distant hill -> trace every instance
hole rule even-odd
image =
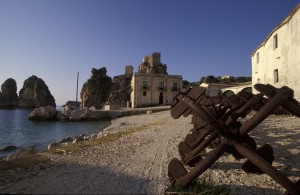
[[[216,77],[212,75],[209,75],[205,77],[201,77],[200,81],[194,82],[190,82],[186,80],[183,80],[183,88],[187,88],[191,87],[198,86],[203,83],[212,83],[227,84],[231,84],[236,83],[236,84],[240,83],[251,82],[252,81],[252,77],[241,76],[239,77],[225,76],[221,77],[221,76]]]

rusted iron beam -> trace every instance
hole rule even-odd
[[[203,140],[203,142],[202,142],[195,148],[190,152],[187,154],[183,160],[186,165],[191,165],[195,163],[193,158],[201,153],[201,151],[203,151],[211,142],[217,138],[218,138],[218,133],[216,132],[214,132],[210,135],[209,135],[207,139]]]
[[[297,116],[300,116],[300,103],[293,98],[293,90],[285,86],[278,89],[270,85],[254,85],[260,93],[255,95],[245,91],[240,92],[238,95],[214,99],[205,95],[205,90],[200,87],[196,87],[185,92],[181,92],[176,95],[171,110],[171,114],[173,118],[185,117],[192,113],[192,122],[194,126],[192,133],[187,135],[183,142],[179,143],[178,150],[182,160],[174,159],[169,163],[168,173],[171,183],[177,186],[184,186],[200,175],[206,170],[225,152],[231,153],[235,158],[248,158],[242,166],[243,170],[250,173],[266,173],[278,183],[284,187],[291,195],[300,194],[299,187],[300,180],[295,183],[290,180],[271,165],[274,159],[273,150],[271,146],[267,144],[257,149],[256,143],[254,139],[247,134],[277,109],[278,107],[283,106],[284,108]],[[246,117],[252,109],[258,112],[245,122],[242,123],[237,119]],[[207,147],[212,147],[212,145],[218,145],[205,155],[201,155]],[[189,172],[184,168],[184,164],[193,167]],[[267,96],[267,99],[262,96]]]
[[[291,97],[290,99],[282,104],[283,107],[294,115],[300,117],[300,106],[298,101]],[[278,89],[269,84],[265,85],[261,84],[258,84],[254,85],[255,89],[262,93],[268,97],[270,98],[274,96],[278,91]],[[287,87],[287,86],[283,86],[287,89],[291,91],[289,92],[293,94],[293,90]]]
[[[244,123],[240,129],[240,134],[243,135],[247,134],[248,133],[264,120],[271,114],[272,114],[277,107],[281,105],[287,100],[291,97],[291,91],[288,89],[284,87],[282,87],[277,93],[277,94],[268,101],[257,113]]]
[[[191,111],[190,108],[188,106],[177,100],[184,95],[189,97],[190,98],[194,101],[197,101],[200,97],[204,95],[205,91],[205,88],[197,87],[189,89],[186,93],[180,92],[174,97],[174,101],[171,107],[171,116],[175,119],[179,118],[179,117],[185,113],[191,113],[189,112]],[[188,116],[186,114],[184,115]]]
[[[258,155],[262,157],[265,160],[271,165],[275,158],[274,155],[273,149],[269,144],[265,144],[257,150],[255,149]],[[245,172],[250,173],[256,173],[261,174],[264,172],[261,170],[252,163],[248,160],[243,163],[242,168]]]
[[[192,133],[187,134],[184,140],[184,142],[188,144],[191,148],[194,148],[190,145],[192,145],[192,143],[196,142],[196,141],[200,136],[201,138],[201,134],[199,130],[195,127],[194,127],[189,131]]]
[[[240,144],[234,144],[235,149],[241,154],[244,156],[261,170],[267,174],[278,183],[283,187],[292,195],[299,195],[300,193],[300,187],[298,186],[275,168],[272,166],[259,155],[255,152],[244,146]]]
[[[206,137],[210,134],[212,130],[211,129],[210,127],[206,127],[208,128],[201,129],[201,133],[199,137],[192,143],[191,142],[191,146],[190,144],[191,148],[194,148],[201,143],[202,143],[205,138]]]
[[[190,171],[183,175],[179,177],[175,178],[175,186],[177,186],[181,187],[185,186],[189,183],[194,179],[196,178],[211,166],[214,162],[218,160],[220,156],[222,156],[225,151],[226,153],[227,147],[227,145],[225,144],[219,144],[215,149],[211,151],[207,154],[206,158],[202,159],[197,165],[197,166]],[[173,175],[172,173],[169,174]]]
[[[228,133],[226,128],[219,123],[207,107],[204,106],[196,103],[190,98],[187,96],[181,96],[179,100],[192,109],[193,111],[207,122],[213,126],[219,132],[223,135],[227,135]]]
[[[187,174],[188,172],[180,162],[177,158],[173,158],[170,162],[168,166],[168,172],[169,180],[172,185],[176,185],[176,181],[180,178]]]
[[[254,96],[245,103],[235,112],[231,114],[231,117],[229,117],[225,124],[227,127],[231,126],[234,121],[235,121],[240,117],[244,118],[248,113],[249,115],[249,111],[250,112],[253,105],[253,104],[257,104],[260,100],[261,99],[257,96]]]

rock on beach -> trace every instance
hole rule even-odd
[[[56,120],[56,116],[57,112],[55,107],[51,106],[46,106],[44,107],[35,108],[31,113],[30,112],[29,119],[32,120],[44,121],[49,120]]]
[[[8,161],[19,158],[24,157],[31,154],[36,154],[38,151],[33,147],[27,147],[29,148],[21,149],[13,153],[8,155],[9,156],[6,156],[5,160]]]
[[[0,148],[0,152],[7,152],[12,151],[17,149],[17,147],[12,145],[7,146],[2,148]]]

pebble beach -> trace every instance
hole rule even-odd
[[[191,123],[191,116],[174,119],[170,116],[170,111],[163,111],[154,113],[131,116],[114,119],[111,125],[104,130],[100,137],[124,132],[118,138],[108,142],[90,145],[71,152],[51,153],[45,151],[39,154],[49,157],[51,161],[26,169],[19,168],[0,172],[0,193],[45,194],[164,194],[165,189],[169,184],[167,173],[168,164],[172,158],[179,158],[177,147],[193,127]],[[275,159],[272,165],[278,170],[295,182],[300,179],[300,118],[288,116],[270,116],[250,133],[256,139],[258,146],[268,143],[273,147]],[[199,177],[208,177],[216,185],[222,185],[230,188],[232,194],[283,194],[286,190],[265,174],[247,174],[240,168],[245,159],[237,160],[229,154],[225,154]],[[59,150],[64,151],[61,147]]]

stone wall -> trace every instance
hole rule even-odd
[[[299,77],[300,67],[300,46],[300,40],[299,36],[300,32],[300,4],[298,4],[296,8],[276,27],[270,33],[266,38],[255,50],[252,54],[251,61],[252,59],[252,84],[253,86],[257,83],[268,84],[274,85],[272,86],[279,88],[283,86],[288,86],[294,90],[294,95],[295,99],[300,99],[300,81]],[[258,92],[253,88],[253,94]]]

